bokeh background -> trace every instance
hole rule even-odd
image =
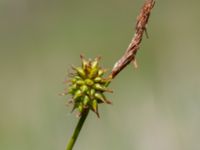
[[[64,150],[78,120],[74,114],[70,114],[71,107],[66,107],[67,97],[58,96],[66,86],[63,82],[66,77],[71,64],[76,65],[80,64],[79,54],[83,54],[88,57],[102,56],[102,65],[110,70],[116,61],[121,57],[133,36],[136,17],[143,4],[143,0],[86,0],[82,1],[62,0],[0,0],[0,90],[0,150]],[[144,38],[137,56],[139,68],[135,69],[130,65],[118,75],[111,85],[115,94],[106,94],[113,102],[113,106],[101,105],[100,110],[101,120],[92,113],[89,115],[74,149],[79,150],[179,150],[200,150],[200,43],[199,39],[200,33],[200,0],[175,0],[157,1],[152,13],[148,27],[149,39]]]

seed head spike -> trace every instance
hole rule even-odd
[[[68,92],[72,97],[72,101],[73,107],[72,111],[76,109],[77,109],[79,113],[79,117],[83,113],[85,109],[89,109],[95,112],[98,117],[99,117],[98,106],[98,104],[105,103],[110,104],[111,102],[107,100],[104,94],[106,92],[111,92],[113,91],[107,88],[108,84],[111,80],[107,78],[103,78],[103,74],[107,71],[99,66],[100,57],[96,57],[95,59],[85,59],[82,54],[80,57],[82,61],[82,65],[81,67],[77,67],[71,66],[74,71],[71,75],[68,84],[69,85]]]

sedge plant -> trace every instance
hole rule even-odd
[[[79,119],[77,126],[76,126],[72,136],[69,140],[67,145],[66,150],[72,150],[80,132],[85,121],[90,111],[93,111],[99,118],[98,104],[111,104],[111,101],[106,98],[105,93],[112,93],[112,90],[108,88],[108,87],[111,82],[126,66],[132,62],[136,68],[137,67],[136,54],[139,49],[140,44],[142,40],[144,32],[148,38],[147,32],[147,28],[146,28],[149,18],[152,9],[155,3],[155,0],[146,0],[137,18],[136,22],[135,33],[132,40],[124,54],[115,64],[110,74],[106,77],[105,75],[106,69],[102,68],[99,63],[100,61],[100,56],[93,59],[86,59],[81,54],[81,66],[77,67],[72,67],[72,71],[69,76],[67,92],[66,90],[63,95],[70,95],[72,99],[68,102],[73,105],[72,111],[77,110]]]

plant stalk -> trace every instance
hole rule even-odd
[[[84,123],[86,118],[87,118],[89,111],[89,109],[85,109],[85,110],[82,114],[74,131],[74,132],[67,145],[66,150],[72,150],[75,143],[78,137]]]

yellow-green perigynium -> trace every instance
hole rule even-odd
[[[71,74],[71,78],[69,83],[69,87],[67,93],[71,95],[72,97],[73,110],[78,109],[80,115],[85,111],[83,110],[89,109],[96,113],[99,118],[98,108],[98,104],[103,103],[111,104],[112,103],[108,100],[107,100],[104,94],[106,92],[112,92],[111,90],[107,88],[108,84],[110,83],[111,79],[107,78],[103,78],[103,76],[106,71],[106,70],[100,67],[99,64],[100,57],[96,57],[94,60],[88,59],[90,60],[87,60],[81,56],[82,63],[82,67],[72,67],[74,72]]]

